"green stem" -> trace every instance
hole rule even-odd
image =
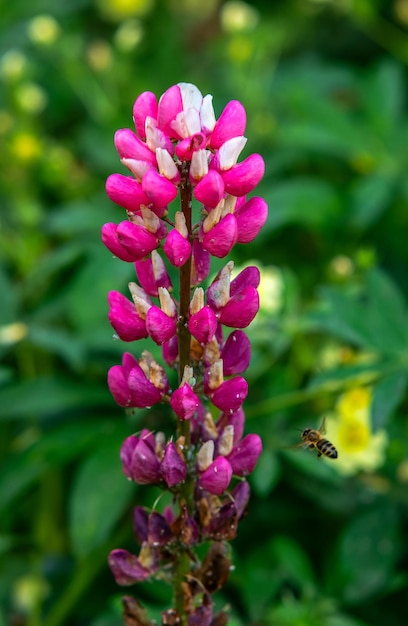
[[[179,289],[180,315],[178,325],[179,382],[181,382],[185,367],[190,365],[190,351],[191,335],[187,326],[188,313],[191,295],[191,258],[179,270]],[[186,551],[181,548],[175,568],[173,584],[174,605],[181,619],[181,626],[187,626],[187,616],[185,612],[183,594],[181,586],[190,570],[190,559]],[[181,209],[184,215],[190,241],[192,240],[192,188],[188,178],[188,168],[184,166],[181,172],[182,180],[180,187]],[[193,477],[189,474],[179,494],[179,504],[184,500],[189,511],[193,508],[194,484]],[[178,435],[184,437],[184,451],[187,458],[189,457],[190,439],[190,427],[189,420],[178,420],[177,427]]]

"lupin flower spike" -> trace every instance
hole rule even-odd
[[[246,111],[236,99],[227,104],[217,121],[210,94],[204,97],[195,85],[184,83],[171,86],[158,100],[152,92],[144,92],[136,99],[133,109],[134,129],[119,129],[115,134],[115,145],[121,162],[130,173],[109,175],[105,188],[110,199],[126,211],[120,222],[102,226],[102,242],[121,262],[134,263],[136,279],[128,284],[133,302],[116,290],[108,292],[109,320],[117,336],[126,343],[148,338],[161,347],[164,365],[178,370],[178,384],[172,390],[164,367],[146,351],[138,358],[126,351],[121,364],[110,367],[107,384],[116,402],[124,408],[146,408],[166,402],[174,413],[174,436],[146,429],[128,436],[121,447],[120,456],[125,477],[139,484],[155,484],[171,492],[173,505],[160,512],[138,507],[134,510],[134,531],[142,546],[138,556],[121,549],[112,550],[108,561],[118,585],[127,585],[163,575],[173,582],[173,606],[162,613],[162,624],[176,623],[185,626],[226,624],[226,612],[213,614],[212,594],[226,583],[231,564],[225,544],[234,537],[249,500],[249,486],[245,478],[254,468],[263,447],[258,434],[243,435],[245,418],[243,406],[249,387],[243,375],[250,362],[250,342],[244,331],[259,309],[259,269],[249,266],[232,280],[233,262],[227,260],[206,291],[202,285],[210,273],[211,257],[225,258],[235,245],[251,242],[267,220],[267,205],[261,197],[247,198],[265,173],[262,156],[253,153],[240,162],[239,157],[245,145]],[[136,600],[124,597],[125,619],[131,611],[138,623],[152,623]],[[201,565],[195,549],[200,543],[213,541]],[[168,268],[178,272],[177,289],[173,287]],[[214,562],[221,565],[215,578]],[[180,203],[172,210],[177,197]]]

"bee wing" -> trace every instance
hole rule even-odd
[[[326,427],[325,429],[326,421],[326,416],[324,416],[320,427],[319,430],[320,434],[324,435],[326,432]]]

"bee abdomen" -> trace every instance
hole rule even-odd
[[[321,439],[316,445],[317,448],[321,454],[333,459],[337,458],[339,456],[335,447],[331,442],[326,439]]]

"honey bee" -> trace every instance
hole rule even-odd
[[[322,436],[325,432],[324,425],[325,419],[323,422],[319,430],[308,428],[304,429],[301,435],[303,443],[299,445],[306,445],[311,449],[315,448],[317,451],[317,456],[319,459],[322,455],[335,460],[338,456],[337,448],[327,439]]]

